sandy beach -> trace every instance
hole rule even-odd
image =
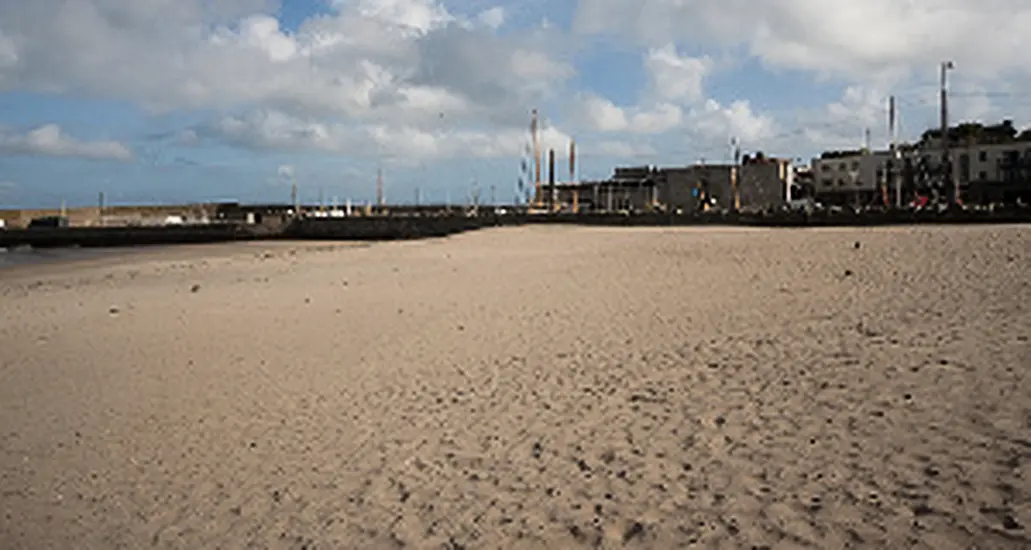
[[[181,248],[114,258],[0,270],[0,547],[7,549],[208,548],[770,548],[983,548],[1031,548],[1031,273],[1031,227],[969,227],[809,230],[575,228],[542,226],[485,230],[437,240],[381,244],[255,243]]]

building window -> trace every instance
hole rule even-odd
[[[846,180],[842,179],[839,179],[839,186],[845,186],[846,184]]]
[[[860,165],[859,161],[853,161],[851,165],[852,170],[858,170],[860,166]]]
[[[826,172],[830,172],[832,168],[829,164],[822,164],[821,167],[821,171]]]
[[[824,186],[825,186],[829,187],[833,185],[833,180],[831,179],[823,179],[822,181]]]
[[[983,171],[980,171],[979,174],[979,180],[983,181],[987,180],[987,172]]]
[[[979,151],[978,156],[979,162],[986,162],[987,160],[987,152],[985,151]]]
[[[843,172],[847,170],[847,164],[845,163],[840,163],[839,166],[839,171]]]

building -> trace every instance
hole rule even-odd
[[[586,211],[671,211],[694,212],[706,209],[760,209],[784,204],[790,197],[793,173],[790,161],[758,157],[745,161],[740,167],[730,164],[702,164],[679,167],[656,168],[651,166],[617,167],[609,180],[557,185],[555,191],[558,210],[569,210]]]
[[[880,196],[882,184],[886,183],[886,176],[891,156],[890,151],[874,151],[858,150],[854,151],[833,151],[824,153],[818,158],[813,159],[811,164],[814,198],[828,204],[851,204],[866,205],[876,201]]]
[[[1031,130],[1018,131],[1009,119],[998,124],[986,126],[980,123],[962,123],[949,128],[948,137],[951,172],[965,202],[1013,202],[1016,198],[1031,199]],[[907,147],[903,160],[903,186],[915,193],[922,193],[929,189],[947,189],[952,186],[945,177],[949,172],[943,170],[943,150],[940,130],[927,130],[917,144]]]
[[[746,209],[758,209],[779,206],[788,202],[792,199],[792,188],[794,184],[795,171],[791,159],[783,159],[766,157],[759,153],[752,157],[746,156],[742,162],[738,186],[740,207]]]
[[[663,169],[660,180],[659,203],[673,209],[685,211],[696,211],[702,208],[703,201],[710,208],[732,210],[736,208],[746,210],[758,210],[783,205],[790,199],[794,176],[794,171],[789,160],[764,157],[760,154],[753,157],[745,157],[740,166],[729,164],[701,164],[684,167]]]
[[[592,212],[605,211],[650,211],[656,208],[655,200],[657,188],[657,179],[650,174],[639,179],[613,179],[598,181],[587,181],[570,184],[560,184],[555,187],[556,210],[563,211]]]
[[[732,165],[700,164],[691,166],[664,168],[661,173],[658,192],[659,202],[672,211],[690,212],[711,209],[732,209],[734,205],[734,171]]]

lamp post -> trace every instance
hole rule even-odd
[[[942,160],[943,174],[945,180],[951,189],[953,202],[958,204],[960,200],[960,196],[959,187],[953,170],[951,164],[950,145],[948,137],[949,120],[948,117],[948,105],[947,82],[948,72],[954,69],[955,64],[951,61],[943,61],[940,65],[940,110],[941,136],[943,152]]]

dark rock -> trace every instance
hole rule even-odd
[[[925,503],[921,503],[916,505],[912,509],[912,511],[915,516],[920,517],[933,514],[934,510],[929,506]]]
[[[635,520],[623,533],[623,542],[627,543],[636,538],[642,537],[645,532],[645,528],[643,524]]]
[[[1011,515],[1007,514],[1002,519],[1002,523],[1003,527],[1007,530],[1023,530],[1023,526]]]

